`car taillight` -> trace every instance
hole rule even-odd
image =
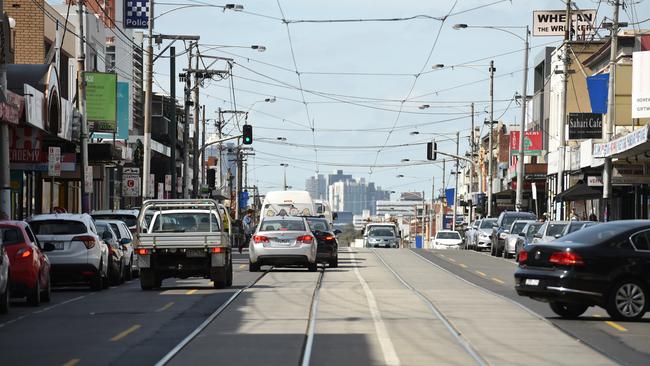
[[[335,237],[331,235],[328,235],[323,239],[328,240],[335,240]]]
[[[301,242],[307,244],[311,244],[313,241],[313,237],[310,235],[304,235],[296,238],[297,243],[298,242]]]
[[[225,248],[218,247],[215,247],[211,248],[211,253],[225,253]]]
[[[567,266],[574,265],[584,265],[582,258],[578,254],[571,252],[564,251],[562,252],[556,252],[551,255],[549,259],[549,262],[554,264]]]
[[[29,248],[23,248],[19,250],[18,250],[16,254],[16,257],[19,258],[27,258],[31,256],[32,254],[32,250]]]
[[[145,248],[140,248],[137,250],[137,254],[140,255],[148,255],[150,253],[149,249]]]
[[[257,243],[267,243],[269,242],[269,238],[265,236],[259,235],[254,235],[253,238],[254,242]]]
[[[525,250],[521,250],[519,253],[518,257],[518,261],[520,264],[526,262],[528,258],[528,254]]]
[[[73,238],[72,241],[78,241],[83,242],[86,248],[89,249],[93,248],[96,244],[95,238],[92,236],[86,235],[82,235],[84,236],[78,236]]]

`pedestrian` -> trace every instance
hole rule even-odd
[[[248,209],[242,221],[243,228],[244,232],[244,241],[240,243],[239,252],[241,254],[243,250],[243,246],[248,244],[249,240],[250,240],[254,230],[254,220],[253,216],[254,212],[252,209]]]
[[[589,221],[592,221],[597,222],[598,220],[598,219],[594,212],[592,212],[589,217]]]
[[[570,221],[579,221],[579,216],[578,216],[575,208],[572,208],[571,210]]]

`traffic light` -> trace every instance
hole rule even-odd
[[[208,169],[207,172],[207,181],[208,187],[213,188],[215,188],[216,184],[216,170],[214,169]]]
[[[252,144],[253,140],[253,130],[252,125],[245,124],[247,125],[243,125],[242,129],[243,137],[243,144],[248,145]]]
[[[437,158],[437,143],[434,141],[427,143],[427,160],[436,160]]]

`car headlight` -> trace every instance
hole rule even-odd
[[[479,234],[479,237],[482,239],[488,239],[489,237],[489,235],[484,233],[480,233],[482,234]]]

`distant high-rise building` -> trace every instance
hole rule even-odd
[[[366,183],[365,178],[355,179],[350,178],[330,184],[328,188],[328,193],[329,201],[333,211],[349,211],[356,215],[360,215],[363,211],[367,211],[373,216],[376,212],[376,200],[382,200],[389,199],[391,192],[383,191],[372,182]],[[338,176],[345,176],[340,170]]]
[[[305,183],[305,190],[308,191],[313,199],[318,199],[327,200],[327,182],[323,174],[318,174],[307,179]]]
[[[341,182],[349,180],[352,180],[353,178],[351,174],[343,174],[343,170],[337,170],[335,174],[329,174],[328,177],[327,182],[327,186],[329,186],[337,182]]]

